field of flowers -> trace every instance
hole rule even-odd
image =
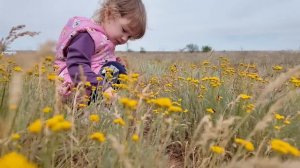
[[[121,57],[127,60],[129,74],[120,76],[121,84],[115,84],[116,96],[112,97],[107,94],[99,94],[97,101],[87,105],[88,98],[81,95],[85,88],[90,87],[93,91],[101,88],[91,87],[89,82],[83,82],[73,89],[73,99],[64,104],[57,93],[57,85],[63,80],[55,75],[54,56],[49,53],[39,52],[36,61],[26,64],[27,57],[23,55],[10,56],[2,55],[0,67],[0,167],[92,167],[122,167],[129,168],[142,167],[146,168],[159,167],[195,167],[199,168],[218,167],[238,168],[271,167],[300,167],[300,160],[300,109],[299,105],[300,99],[299,93],[300,81],[300,53],[264,53],[257,57],[257,53],[243,52],[236,55],[224,52],[203,54],[183,53],[170,53],[165,55],[161,53],[120,53]],[[99,82],[105,79],[99,78]]]

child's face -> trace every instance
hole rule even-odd
[[[131,34],[129,29],[127,25],[128,25],[129,21],[127,18],[123,17],[119,17],[119,18],[108,20],[103,23],[103,27],[110,41],[111,40],[115,45],[119,45],[124,44],[131,38]]]

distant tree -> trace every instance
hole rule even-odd
[[[202,52],[208,52],[212,51],[212,47],[211,47],[207,45],[203,46],[202,47]]]
[[[141,47],[140,48],[140,53],[146,53],[146,52],[145,48]]]
[[[190,43],[192,44],[187,44],[185,48],[182,50],[187,50],[187,51],[192,53],[195,52],[199,51],[199,48],[197,44],[194,44]]]

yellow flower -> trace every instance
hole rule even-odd
[[[139,103],[135,100],[127,98],[121,98],[120,101],[120,103],[124,105],[126,107],[130,109],[131,109],[135,110],[137,106],[137,103]]]
[[[242,99],[247,100],[245,99],[250,99],[252,97],[246,94],[241,94],[238,96]]]
[[[300,156],[300,152],[299,150],[288,143],[284,141],[277,139],[272,139],[270,145],[271,145],[271,149],[280,153],[285,154],[291,154],[295,156]]]
[[[128,89],[129,87],[125,84],[112,84],[112,86],[117,88],[120,89]]]
[[[16,133],[15,133],[11,135],[11,139],[14,140],[19,140],[20,138],[20,134]]]
[[[22,72],[23,70],[20,66],[16,66],[12,69],[17,72]]]
[[[87,107],[87,104],[82,103],[78,104],[79,109],[80,108],[84,108]]]
[[[71,129],[72,125],[71,122],[67,121],[63,121],[58,123],[57,123],[50,129],[54,132],[65,131]]]
[[[29,161],[26,157],[21,154],[15,152],[11,152],[5,155],[0,158],[0,167],[3,168],[37,168],[37,165]]]
[[[209,61],[205,60],[202,62],[202,65],[209,65],[211,63]]]
[[[279,71],[283,69],[283,67],[278,65],[274,66],[271,68],[276,71]]]
[[[87,87],[91,87],[91,83],[89,82],[85,82],[85,86]]]
[[[72,125],[73,124],[69,121],[64,120],[64,117],[61,115],[57,115],[51,118],[46,121],[46,125],[50,130],[54,132],[65,131],[71,129]]]
[[[48,107],[43,108],[43,110],[41,110],[45,113],[48,113],[52,111],[52,108],[51,108],[47,106]]]
[[[110,94],[106,92],[105,93],[104,91],[103,96],[106,100],[110,100],[111,98],[111,94]]]
[[[139,76],[139,74],[135,73],[134,73],[129,76],[132,78],[138,78]]]
[[[277,125],[273,127],[277,130],[279,130],[283,127]]]
[[[212,151],[215,153],[219,154],[223,154],[225,151],[226,150],[222,147],[218,146],[211,146],[210,149]]]
[[[100,121],[100,119],[99,115],[93,114],[89,116],[89,120],[96,123]]]
[[[132,136],[132,140],[136,142],[139,140],[139,136],[137,134],[133,134]]]
[[[49,76],[47,77],[49,81],[54,81],[59,77],[55,74],[52,73],[47,75]]]
[[[168,107],[172,106],[172,102],[169,98],[163,97],[161,98],[159,98],[152,100],[153,103],[161,107],[163,107],[170,108]]]
[[[59,66],[57,65],[53,65],[53,69],[57,70],[58,68],[59,70]]]
[[[90,139],[95,140],[99,142],[104,142],[106,139],[103,133],[99,132],[96,132],[92,134],[89,136]]]
[[[246,112],[248,113],[252,112],[255,108],[255,105],[253,104],[250,104],[246,105]]]
[[[206,112],[211,113],[215,113],[215,110],[212,108],[208,108],[207,107]]]
[[[168,109],[169,112],[182,112],[183,110],[181,107],[177,106],[170,106]]]
[[[125,125],[125,121],[121,118],[117,118],[116,120],[115,118],[113,122],[116,124],[118,124],[124,126]]]
[[[102,81],[104,79],[101,77],[97,77],[96,80],[98,81]]]
[[[283,122],[287,125],[289,125],[291,122],[287,119]]]
[[[249,141],[243,139],[237,138],[235,139],[235,143],[242,145],[246,150],[250,151],[254,151],[254,148],[253,144]]]
[[[277,113],[276,112],[275,117],[277,120],[283,120],[285,117]]]
[[[35,120],[34,122],[29,125],[28,130],[29,132],[34,133],[40,133],[42,128],[42,121],[39,119]]]
[[[55,116],[51,118],[46,121],[46,126],[50,128],[51,128],[56,124],[60,122],[64,121],[64,119],[63,115],[55,115]]]
[[[123,82],[125,82],[129,80],[129,79],[128,75],[122,74],[120,74],[118,79]]]

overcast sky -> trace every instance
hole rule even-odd
[[[139,51],[140,47],[144,47],[147,51],[154,50],[167,51],[172,50],[176,51],[184,47],[190,43],[196,44],[200,47],[207,44],[217,50],[285,50],[287,49],[300,50],[300,0],[228,0],[224,1],[220,0],[143,0],[148,14],[148,26],[146,34],[143,39],[135,41],[129,42],[129,48]],[[39,45],[48,40],[57,40],[61,30],[68,19],[73,16],[82,16],[91,17],[93,13],[99,6],[99,0],[0,0],[0,38],[7,35],[11,27],[20,24],[26,24],[26,30],[42,32],[41,34],[33,38],[24,38],[16,40],[11,47],[11,49],[37,49]],[[125,50],[127,46],[119,46],[116,50]]]

